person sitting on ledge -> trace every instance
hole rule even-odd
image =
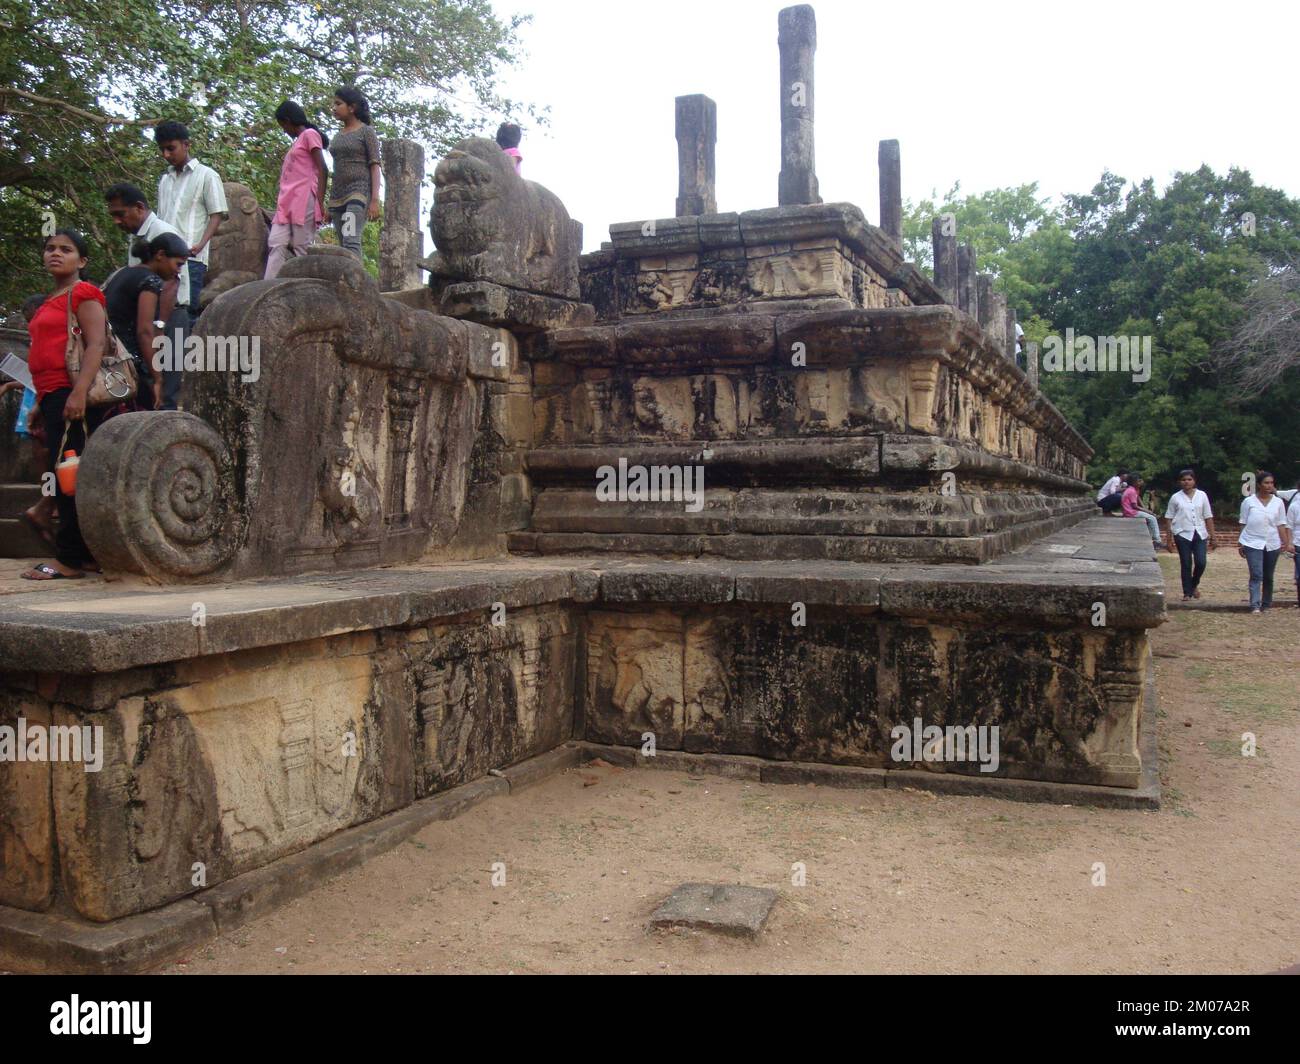
[[[1129,470],[1121,468],[1118,473],[1110,478],[1099,491],[1096,498],[1096,502],[1104,515],[1114,515],[1119,511],[1122,503],[1123,490],[1126,485],[1126,480]]]
[[[1163,545],[1157,516],[1140,508],[1140,493],[1145,481],[1137,473],[1130,473],[1127,478],[1127,486],[1123,493],[1121,507],[1123,516],[1127,518],[1141,517],[1147,524],[1154,547],[1159,550]]]

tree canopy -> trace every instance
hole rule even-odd
[[[1300,203],[1277,190],[1255,184],[1247,171],[1232,169],[1225,177],[1205,167],[1177,175],[1162,192],[1148,179],[1135,184],[1107,172],[1087,194],[1067,195],[1053,207],[1030,185],[962,198],[955,187],[946,197],[908,205],[903,233],[909,249],[928,268],[931,217],[949,211],[956,217],[958,239],[976,246],[981,271],[994,273],[1032,341],[1054,335],[1151,337],[1154,371],[1145,383],[1119,372],[1042,373],[1041,387],[1097,451],[1090,473],[1099,482],[1120,466],[1140,471],[1163,491],[1175,490],[1178,470],[1192,466],[1223,513],[1236,508],[1243,474],[1263,468],[1277,473],[1280,486],[1295,485],[1300,469],[1300,354],[1292,346],[1297,318],[1294,264],[1300,256]]]
[[[38,240],[51,221],[83,230],[92,244],[91,274],[100,276],[123,259],[125,239],[110,223],[102,203],[102,189],[119,180],[133,181],[152,197],[163,164],[151,139],[151,126],[164,119],[182,121],[191,132],[195,155],[227,179],[246,183],[264,204],[272,204],[286,142],[272,115],[281,100],[294,99],[327,133],[333,124],[329,109],[336,87],[353,84],[368,94],[378,135],[417,139],[436,157],[457,140],[508,116],[540,123],[546,117],[533,108],[502,97],[497,90],[498,75],[518,57],[520,16],[503,21],[494,14],[489,0],[358,0],[343,6],[298,0],[128,0],[106,5],[58,0],[0,0],[0,233],[0,307],[11,309],[26,295],[44,288]]]

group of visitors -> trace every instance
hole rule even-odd
[[[1288,500],[1278,493],[1275,474],[1261,470],[1254,475],[1254,491],[1244,497],[1239,514],[1238,554],[1247,561],[1250,613],[1258,615],[1272,606],[1274,577],[1279,556],[1286,553],[1294,558],[1297,602],[1300,606],[1300,489],[1298,482]],[[1198,488],[1195,472],[1186,468],[1179,473],[1180,489],[1171,495],[1164,515],[1169,524],[1171,547],[1179,553],[1183,601],[1202,598],[1199,585],[1207,567],[1207,552],[1215,550],[1213,514],[1207,494]],[[1121,468],[1098,492],[1097,504],[1105,514],[1145,521],[1156,550],[1165,546],[1156,514],[1141,507],[1142,476]]]
[[[30,339],[28,362],[33,391],[25,428],[54,471],[62,455],[82,453],[86,440],[104,420],[127,411],[175,409],[182,379],[176,360],[165,360],[166,369],[154,368],[158,339],[169,338],[175,351],[183,350],[185,335],[199,317],[211,242],[228,210],[221,177],[192,156],[189,131],[180,122],[164,120],[153,133],[166,168],[159,180],[156,212],[138,186],[123,181],[106,189],[105,200],[111,221],[131,237],[126,263],[99,287],[82,277],[90,255],[86,239],[76,229],[59,228],[43,240],[43,266],[53,285],[48,295],[31,297],[22,304]],[[275,119],[292,143],[284,158],[269,240],[265,279],[274,279],[289,258],[307,253],[328,213],[342,247],[361,259],[364,223],[380,216],[380,148],[365,95],[354,87],[338,88],[332,111],[341,128],[332,140],[308,119],[300,104],[286,99],[275,111]],[[53,549],[55,558],[22,574],[28,580],[78,579],[98,568],[80,533],[74,494],[65,493],[60,483],[52,499],[45,497],[19,517]],[[506,124],[498,131],[497,142],[520,168],[519,126]],[[112,366],[114,386],[105,397],[101,368]],[[323,153],[329,147],[334,165],[332,186]],[[23,384],[0,384],[0,394]],[[134,374],[116,368],[128,361]]]

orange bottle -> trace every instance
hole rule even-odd
[[[66,495],[75,496],[77,475],[80,460],[75,451],[68,450],[61,461],[56,464],[55,471],[60,490]]]

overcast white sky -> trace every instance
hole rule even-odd
[[[816,68],[817,169],[823,200],[855,202],[878,223],[877,141],[900,139],[904,198],[918,200],[960,181],[964,193],[1036,181],[1044,195],[1088,191],[1105,167],[1133,181],[1150,175],[1163,187],[1174,173],[1206,163],[1221,173],[1233,164],[1250,170],[1255,180],[1300,196],[1300,142],[1296,115],[1300,2],[1109,0],[1079,2],[819,0]],[[777,12],[787,4],[765,0],[492,0],[499,14],[532,13],[523,34],[527,55],[504,82],[507,95],[551,107],[551,125],[543,131],[524,130],[524,176],[550,187],[585,226],[586,251],[597,248],[613,222],[673,216],[677,190],[674,97],[699,92],[714,98],[718,108],[717,185],[720,211],[776,206],[779,151]]]

